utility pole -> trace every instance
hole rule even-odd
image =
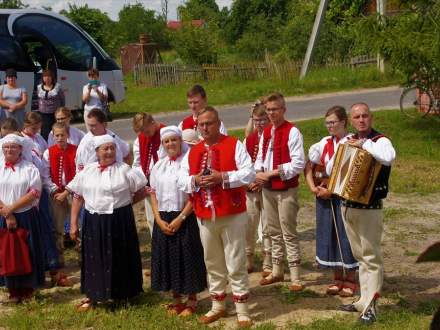
[[[386,11],[386,4],[387,0],[376,0],[377,11],[378,17],[380,24],[384,24],[384,19]],[[379,52],[377,55],[377,67],[380,72],[383,73],[385,72],[385,61],[383,57]]]
[[[329,0],[321,0],[315,19],[314,25],[312,31],[309,41],[308,46],[304,60],[302,66],[300,76],[300,80],[306,76],[313,53],[314,48],[319,35],[320,28],[324,19],[327,7]]]

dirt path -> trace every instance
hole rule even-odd
[[[440,300],[440,273],[436,264],[415,264],[416,256],[428,245],[440,239],[440,205],[439,200],[440,194],[432,194],[427,196],[409,195],[397,195],[391,194],[385,204],[385,228],[383,244],[385,271],[385,280],[381,305],[395,304],[400,298],[411,304],[432,299]],[[316,319],[331,318],[339,314],[347,318],[356,317],[336,310],[339,304],[352,302],[352,298],[330,297],[324,294],[331,277],[330,272],[318,270],[314,263],[315,249],[315,220],[313,204],[309,203],[301,208],[299,216],[299,229],[303,259],[303,277],[307,287],[307,292],[292,303],[292,296],[288,295],[285,286],[289,282],[265,287],[259,287],[260,273],[250,274],[251,292],[252,296],[250,306],[252,317],[258,323],[270,322],[282,328],[293,321],[297,323],[306,324]],[[75,288],[79,288],[79,269],[75,259],[75,253],[69,249],[70,271],[71,279],[76,282]],[[138,204],[135,209],[140,233],[140,240],[145,242],[147,235],[142,207]],[[228,302],[229,316],[213,325],[223,325],[227,328],[235,327],[236,318],[232,302]],[[201,309],[208,310],[210,302],[206,291],[201,296],[202,300]],[[61,294],[64,289],[52,288],[47,290],[56,298],[57,291]],[[0,314],[9,312],[12,308],[0,306]],[[143,257],[148,256],[147,247],[143,246]],[[79,294],[72,294],[71,301],[79,299]],[[146,261],[143,266],[149,267]],[[145,284],[150,285],[147,278]],[[0,295],[5,295],[4,290]],[[285,278],[288,281],[288,273]]]

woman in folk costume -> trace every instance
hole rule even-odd
[[[4,160],[0,163],[0,228],[21,228],[26,229],[29,233],[28,242],[32,267],[32,272],[26,275],[12,276],[0,276],[0,286],[6,286],[9,292],[9,296],[6,302],[11,303],[18,303],[31,297],[33,293],[34,289],[44,286],[45,281],[44,270],[45,264],[43,246],[40,234],[39,217],[37,209],[38,201],[41,191],[41,181],[38,169],[34,166],[30,160],[30,145],[24,138],[14,134],[10,134],[2,139],[2,152],[4,156]]]
[[[169,313],[184,316],[192,315],[196,310],[197,293],[202,292],[207,286],[205,265],[197,220],[193,212],[192,204],[189,200],[189,195],[178,189],[177,184],[180,164],[188,148],[186,144],[182,143],[182,134],[179,128],[175,126],[167,126],[160,129],[161,144],[168,155],[156,163],[151,172],[150,178],[152,207],[155,218],[152,241],[151,276],[151,286],[154,291],[171,291],[175,301],[167,307]],[[185,304],[182,300],[182,295],[189,295]]]
[[[337,148],[340,143],[344,143],[350,135],[347,131],[348,117],[345,109],[340,106],[333,106],[326,112],[325,119],[325,125],[331,135],[324,138],[319,142],[311,146],[309,150],[309,160],[305,168],[306,180],[310,189],[316,196],[316,260],[320,268],[333,268],[334,272],[334,282],[327,287],[327,294],[332,295],[339,295],[343,297],[352,297],[357,288],[356,277],[356,271],[358,267],[358,263],[353,256],[350,245],[345,230],[342,218],[340,204],[340,199],[332,198],[330,193],[326,188],[326,184],[328,180],[326,177],[325,168],[328,162],[336,152]]]
[[[70,109],[66,107],[61,107],[56,110],[54,114],[54,118],[57,123],[63,123],[68,129],[69,136],[67,142],[74,145],[78,146],[85,135],[83,131],[75,127],[69,125],[72,118],[72,114]],[[53,131],[50,131],[48,138],[48,148],[56,143],[54,139]]]
[[[140,171],[132,168],[116,158],[117,150],[117,144],[112,136],[105,134],[93,138],[98,160],[85,166],[65,188],[74,194],[72,205],[70,234],[72,239],[77,240],[79,231],[78,226],[79,213],[83,202],[85,206],[85,214],[81,232],[82,255],[81,274],[81,291],[87,297],[77,305],[78,311],[86,311],[93,307],[97,302],[106,302],[110,300],[124,300],[137,296],[142,290],[142,272],[139,245],[132,204],[144,198],[146,179]]]

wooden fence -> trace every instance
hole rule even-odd
[[[152,87],[157,87],[169,85],[175,85],[180,83],[235,79],[244,80],[251,80],[268,78],[275,79],[286,80],[298,77],[302,63],[293,61],[288,61],[281,63],[270,61],[265,62],[230,65],[189,65],[167,64],[138,64],[133,68],[134,80],[137,85],[142,85]],[[328,67],[355,67],[359,65],[372,63],[377,60],[366,56],[354,58],[345,62],[332,62],[319,66]]]

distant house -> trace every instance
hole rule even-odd
[[[179,21],[168,21],[167,24],[167,28],[174,31],[177,31],[181,29],[184,23],[185,22]],[[204,27],[206,23],[205,20],[200,19],[198,20],[193,20],[191,21],[191,25],[194,27]]]
[[[386,3],[386,15],[392,15],[397,14],[402,11],[401,7],[403,2],[400,0],[388,0]],[[364,13],[367,14],[376,14],[377,10],[377,0],[368,0],[365,5],[364,9]]]

